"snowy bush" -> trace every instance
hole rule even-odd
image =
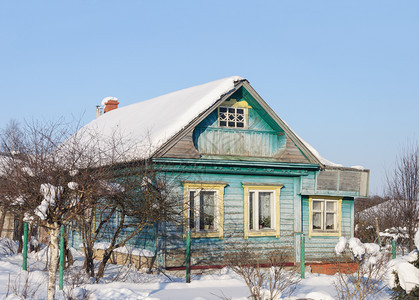
[[[335,252],[338,256],[346,258],[344,261],[348,261],[353,257],[357,267],[356,271],[353,273],[347,273],[347,271],[340,267],[342,263],[338,261],[339,271],[336,275],[336,278],[334,284],[339,299],[366,299],[374,295],[374,297],[379,298],[381,293],[385,287],[383,280],[385,276],[386,265],[388,260],[388,253],[384,252],[380,252],[380,246],[372,243],[363,243],[357,238],[352,238],[347,241],[345,237],[341,237],[335,247]],[[351,252],[351,256],[347,255]]]
[[[417,231],[415,235],[414,240],[417,249],[414,250],[407,255],[394,259],[389,262],[387,273],[388,285],[393,291],[393,299],[408,299],[419,298],[419,231]]]
[[[226,255],[226,262],[229,267],[244,280],[250,292],[250,298],[254,300],[271,300],[278,299],[286,293],[289,297],[295,290],[300,281],[298,274],[294,272],[285,270],[285,266],[286,256],[284,252],[280,250],[274,250],[263,256],[251,249],[246,245],[237,250]],[[263,267],[270,267],[265,271]]]

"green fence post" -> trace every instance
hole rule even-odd
[[[63,279],[64,261],[64,251],[65,253],[64,244],[64,225],[61,225],[60,234],[60,260],[59,279],[59,290],[62,290],[63,288]]]
[[[191,273],[190,274],[191,262],[190,251],[191,245],[190,230],[187,231],[186,240],[186,283],[190,283]]]
[[[300,252],[301,256],[300,260],[301,270],[301,278],[304,279],[305,277],[305,238],[303,232],[301,235],[301,244],[300,242],[301,248]]]
[[[396,242],[393,238],[392,243],[392,258],[395,259],[396,257]]]
[[[23,258],[22,269],[26,271],[27,271],[27,254],[28,248],[27,250],[28,238],[28,223],[25,222],[24,225],[24,231],[23,248]]]

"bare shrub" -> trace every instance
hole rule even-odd
[[[40,287],[43,283],[41,279],[35,280],[32,277],[30,272],[23,271],[17,275],[11,283],[10,279],[9,278],[9,282],[8,291],[12,291],[12,293],[22,299],[37,299],[36,295]]]
[[[65,271],[64,281],[65,285],[62,290],[64,298],[69,300],[84,299],[88,299],[93,292],[85,289],[84,287],[89,281],[89,277],[83,269],[69,268]]]
[[[17,243],[14,241],[10,239],[4,238],[0,238],[0,257],[4,256],[8,256],[13,255],[17,253]]]
[[[336,262],[340,271],[335,275],[336,277],[334,284],[338,299],[347,300],[352,299],[360,300],[368,298],[369,299],[381,299],[382,297],[381,293],[385,288],[383,281],[386,275],[386,267],[389,260],[389,254],[385,253],[380,253],[376,256],[366,254],[361,258],[355,258],[355,262],[357,266],[356,271],[353,273],[347,272],[347,268],[345,268],[344,262],[350,261],[352,259],[349,255],[345,255],[343,259],[341,258]]]
[[[298,276],[295,272],[287,272],[285,269],[286,256],[284,252],[280,250],[274,250],[262,255],[251,249],[246,245],[239,249],[226,255],[226,264],[236,273],[243,278],[249,290],[251,299],[256,300],[268,299],[271,300],[276,299],[281,296],[284,292],[288,292],[288,298],[293,293],[300,280]]]

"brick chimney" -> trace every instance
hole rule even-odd
[[[107,97],[103,99],[101,104],[104,108],[104,113],[106,113],[110,111],[118,108],[119,103],[117,98],[115,97]]]

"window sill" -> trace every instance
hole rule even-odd
[[[202,232],[191,232],[191,238],[217,238],[222,239],[223,237],[222,233],[221,233],[217,231],[204,231]],[[186,239],[186,233],[184,233],[183,236],[184,239]]]
[[[323,237],[332,236],[336,236],[340,237],[341,235],[339,231],[328,231],[330,232],[324,231],[312,231],[310,236],[319,237],[325,236]]]
[[[245,239],[247,239],[249,237],[258,237],[273,236],[279,238],[279,232],[275,230],[261,230],[259,231],[249,231],[245,232]]]

